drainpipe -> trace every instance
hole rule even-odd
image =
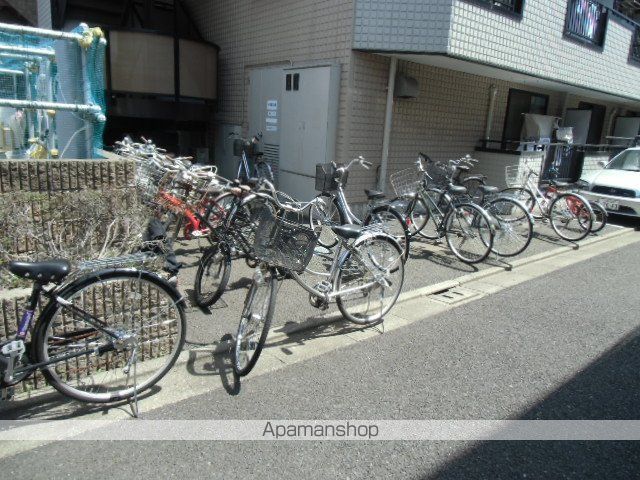
[[[388,167],[388,161],[390,140],[390,136],[392,125],[393,106],[396,74],[397,70],[397,57],[392,56],[389,67],[389,72],[384,127],[383,134],[382,155],[380,169],[380,173],[378,181],[378,189],[384,192],[386,184],[386,179]]]
[[[490,87],[489,105],[486,119],[485,132],[484,138],[486,141],[490,140],[494,114],[496,98],[498,90],[496,85],[492,84]],[[485,142],[485,147],[487,145]]]

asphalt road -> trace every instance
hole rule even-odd
[[[233,389],[219,389],[143,415],[150,419],[640,419],[640,330],[639,319],[640,249],[634,244],[460,306],[411,325],[287,367],[270,374],[246,378]],[[640,444],[628,442],[546,442],[171,442],[82,442],[47,445],[25,454],[3,459],[1,465],[4,478],[118,478],[136,476],[166,478],[459,478],[638,478],[640,474]],[[211,371],[211,382],[229,381],[229,372]]]

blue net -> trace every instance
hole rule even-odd
[[[92,29],[82,24],[69,34],[41,31],[0,24],[0,158],[99,158],[106,118],[105,80],[105,59],[106,41],[100,29]]]

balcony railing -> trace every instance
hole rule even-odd
[[[603,5],[594,0],[569,0],[565,25],[565,35],[583,42],[597,46],[602,46],[604,42],[607,20],[608,11]]]

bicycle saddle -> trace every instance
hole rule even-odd
[[[550,180],[550,184],[556,187],[561,188],[567,188],[572,186],[573,185],[572,183],[554,180]]]
[[[357,225],[345,224],[347,225],[336,225],[331,227],[333,232],[338,235],[346,239],[354,239],[359,237],[363,228]]]
[[[447,191],[453,194],[457,195],[459,194],[463,194],[467,193],[467,188],[463,186],[458,186],[450,183],[447,188]]]
[[[30,279],[36,281],[59,282],[69,274],[71,266],[67,260],[59,259],[39,262],[25,262],[15,261],[9,262],[8,267],[9,271],[19,277]]]
[[[494,186],[481,185],[479,188],[480,190],[483,194],[488,194],[497,193],[499,190],[499,188]]]
[[[364,191],[368,198],[369,199],[373,200],[374,199],[381,199],[385,197],[385,193],[381,191],[365,189]]]

